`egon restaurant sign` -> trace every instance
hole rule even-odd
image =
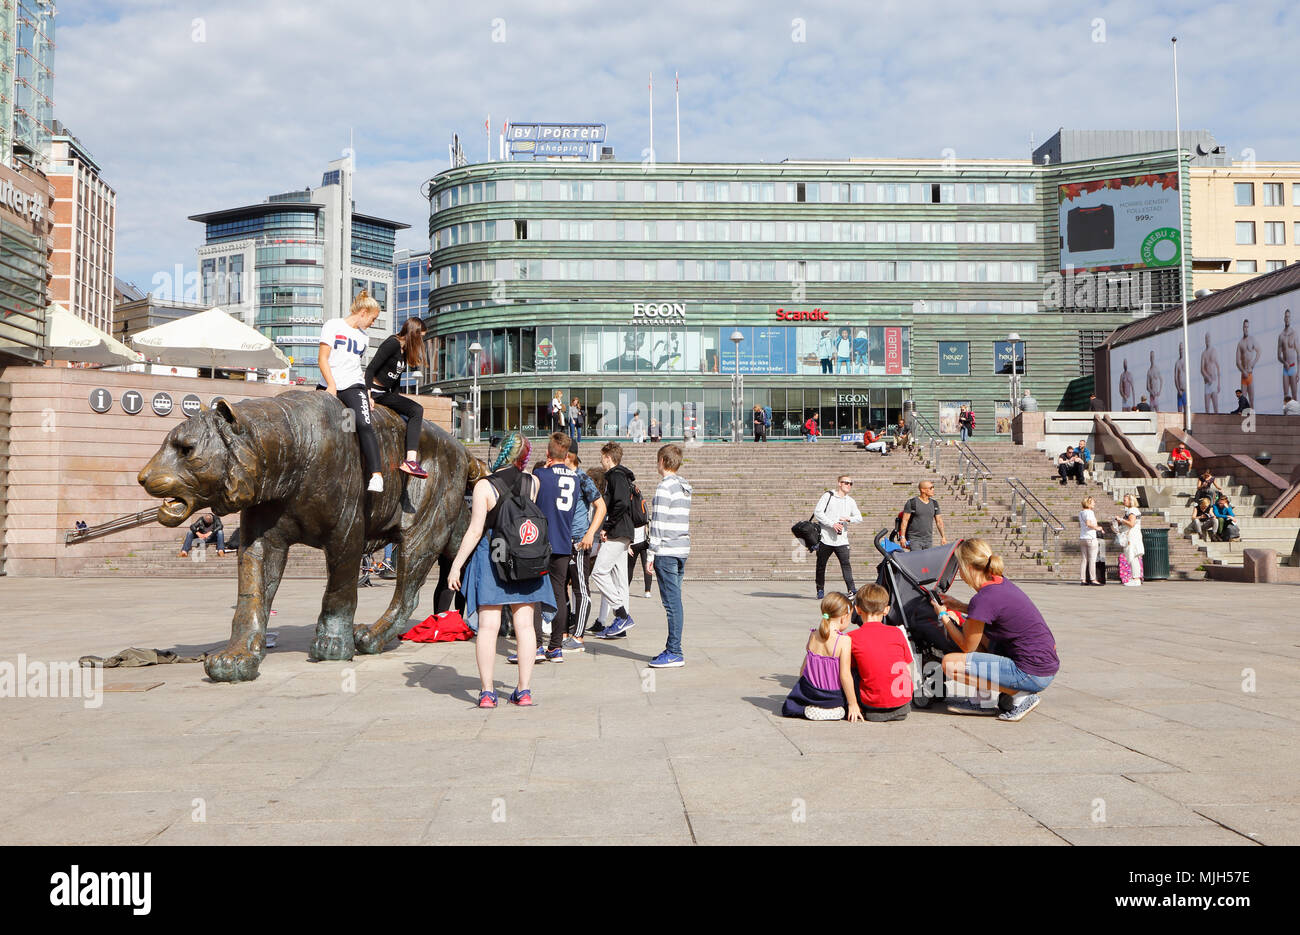
[[[674,303],[664,302],[662,303],[634,303],[632,318],[634,322],[639,320],[656,319],[660,320],[669,319],[685,320],[685,303]]]

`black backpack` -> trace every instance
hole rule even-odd
[[[541,577],[547,573],[551,557],[547,521],[539,506],[524,493],[524,485],[532,482],[532,475],[523,474],[516,490],[504,489],[495,476],[488,477],[498,495],[497,514],[490,544],[490,560],[499,578],[506,581],[525,581]]]
[[[648,526],[650,519],[649,514],[650,510],[637,485],[634,482],[631,486],[631,504],[630,511],[633,527],[638,528]]]

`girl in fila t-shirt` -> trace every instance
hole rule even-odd
[[[367,489],[372,492],[383,492],[383,482],[378,442],[371,421],[371,411],[365,387],[362,359],[369,342],[364,330],[373,325],[381,310],[377,302],[363,290],[353,299],[348,316],[327,321],[322,328],[318,358],[323,381],[317,388],[332,392],[354,413],[356,431],[360,442],[365,468],[370,477]]]

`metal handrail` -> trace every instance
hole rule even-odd
[[[1007,482],[1011,489],[1010,518],[1015,521],[1018,529],[1026,533],[1029,521],[1028,514],[1031,508],[1042,523],[1042,553],[1054,564],[1058,551],[1059,537],[1064,531],[1064,525],[1036,495],[1016,477],[1006,477]]]
[[[958,442],[956,446],[959,453],[957,467],[962,485],[968,489],[968,503],[974,504],[975,494],[978,486],[980,494],[979,502],[981,506],[988,502],[987,483],[993,477],[993,473],[986,463],[964,442]]]
[[[930,421],[913,408],[910,412],[916,426],[928,436],[930,451],[929,459],[933,470],[937,473],[939,469],[940,452],[943,446],[939,431],[935,427]]]
[[[65,544],[69,545],[148,524],[157,521],[157,507],[135,513],[123,515],[88,528],[69,530],[65,532]]]

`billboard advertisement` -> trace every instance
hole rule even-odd
[[[1300,292],[1294,291],[1189,323],[1192,413],[1233,412],[1237,407],[1236,389],[1242,390],[1257,413],[1280,414],[1284,397],[1300,398],[1300,301]],[[1111,374],[1110,407],[1129,410],[1145,396],[1154,411],[1179,412],[1185,397],[1182,329],[1178,327],[1113,348],[1109,353]]]
[[[1059,185],[1060,272],[1091,272],[1168,267],[1177,265],[1181,257],[1179,230],[1179,193],[1177,172],[1099,179]]]

